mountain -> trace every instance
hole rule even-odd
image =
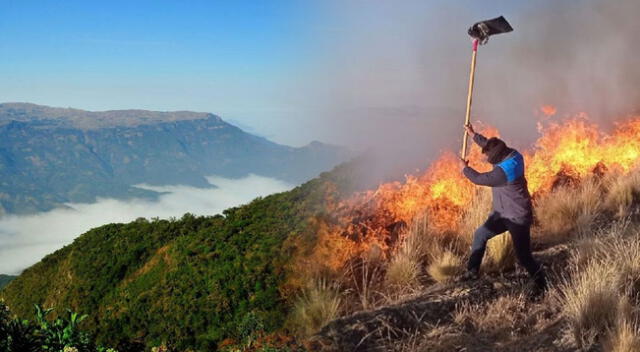
[[[0,296],[19,317],[32,318],[34,304],[73,310],[90,316],[84,322],[89,330],[96,334],[98,343],[118,347],[119,351],[135,350],[167,343],[178,349],[213,350],[226,338],[241,339],[246,330],[260,328],[270,332],[281,328],[286,320],[290,291],[286,284],[298,269],[291,263],[294,253],[302,253],[314,243],[318,225],[312,220],[325,212],[325,199],[347,191],[351,177],[348,166],[342,165],[290,191],[257,199],[246,205],[226,210],[222,215],[197,217],[187,214],[177,220],[139,220],[126,224],[109,224],[91,230],[75,239],[73,243],[47,256],[24,272],[0,292]]]
[[[0,275],[0,289],[1,289],[14,279],[16,278],[16,276],[1,274]]]
[[[126,198],[131,197],[156,197],[157,193],[132,186],[141,183],[153,185],[181,184],[202,187],[211,187],[204,177],[212,175],[234,178],[252,173],[299,184],[330,168],[349,157],[349,153],[346,149],[317,142],[298,148],[281,145],[247,133],[212,114],[185,111],[159,112],[140,110],[121,110],[94,112],[68,108],[57,108],[24,103],[0,103],[0,213],[28,213],[52,209],[68,202],[92,202],[98,197]]]

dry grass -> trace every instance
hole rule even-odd
[[[605,182],[607,193],[604,202],[606,209],[612,212],[618,217],[623,217],[628,215],[633,204],[638,202],[640,195],[640,170],[635,170],[626,175],[612,175],[608,177]]]
[[[634,241],[621,241],[618,246],[614,246],[620,251],[611,253],[612,259],[617,261],[616,285],[626,296],[633,300],[636,304],[640,303],[640,241],[636,240]]]
[[[465,305],[458,308],[454,314],[454,322],[459,325],[466,325],[471,327],[473,331],[478,332],[491,339],[507,339],[515,333],[519,329],[523,328],[523,324],[522,319],[526,310],[526,299],[522,294],[501,296],[484,304],[478,305]]]
[[[399,288],[408,287],[419,285],[418,279],[420,275],[420,265],[417,258],[404,251],[399,251],[392,259],[389,264],[385,276],[385,282],[389,285]]]
[[[606,265],[604,266],[597,262],[593,262],[580,273],[576,273],[572,280],[563,283],[559,286],[561,298],[560,303],[563,308],[563,314],[567,318],[575,340],[580,346],[590,346],[608,329],[612,328],[617,316],[616,308],[621,298],[619,292],[613,284],[615,268]]]
[[[422,332],[416,332],[404,341],[399,343],[396,341],[390,341],[385,348],[386,351],[399,352],[422,352],[426,351],[433,352],[444,352],[459,351],[466,342],[463,334],[454,327],[449,325],[438,325],[428,328]]]
[[[445,283],[453,281],[461,272],[463,267],[462,258],[450,250],[444,249],[434,254],[427,268],[427,272],[436,282]]]
[[[621,318],[609,332],[603,342],[603,350],[609,352],[635,352],[640,351],[640,328],[636,322],[632,322],[627,319]]]
[[[471,203],[465,210],[459,228],[459,232],[463,241],[470,247],[474,232],[485,222],[492,209],[491,197],[492,197],[490,188],[486,187],[482,187],[477,190],[476,196]],[[490,272],[498,272],[507,270],[513,268],[515,260],[512,241],[509,233],[496,236],[488,241],[486,254],[483,263],[483,271]]]
[[[602,195],[602,190],[600,182],[594,179],[586,179],[578,187],[564,186],[535,200],[534,210],[537,223],[537,231],[544,242],[553,243],[562,242],[578,234],[589,232],[593,227],[598,216],[603,208]]]
[[[429,242],[425,232],[426,224],[415,225],[403,236],[402,240],[395,253],[387,265],[384,280],[385,285],[380,293],[385,299],[387,304],[392,304],[405,299],[420,291],[422,287],[420,280],[423,275],[421,266],[427,242]]]
[[[302,293],[294,304],[294,308],[290,322],[292,329],[301,336],[305,337],[310,336],[339,315],[342,303],[338,290],[326,280],[320,279],[312,282]]]
[[[484,262],[483,260],[483,271],[488,272],[502,272],[513,268],[515,263],[515,254],[511,236],[508,232],[496,236],[489,240],[487,244],[487,249]]]
[[[559,286],[560,302],[565,316],[568,320],[576,342],[581,346],[588,346],[607,335],[614,345],[626,338],[626,321],[635,315],[632,308],[640,303],[640,234],[629,232],[628,223],[621,221],[616,223],[607,231],[600,232],[597,237],[584,240],[572,257],[571,279],[565,281]]]
[[[470,246],[475,230],[485,222],[492,209],[492,198],[491,189],[488,187],[478,187],[476,195],[469,206],[467,206],[463,215],[458,231],[460,234],[461,239],[465,241],[468,248]]]

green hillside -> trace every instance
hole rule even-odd
[[[335,187],[326,186],[343,183],[337,178],[348,169],[343,166],[290,191],[257,199],[247,205],[226,210],[223,215],[197,217],[187,214],[176,220],[139,220],[126,224],[111,224],[96,228],[80,236],[71,244],[47,256],[8,285],[0,294],[12,311],[21,317],[32,318],[34,304],[63,309],[68,308],[89,316],[84,323],[89,331],[94,332],[98,343],[119,347],[120,351],[165,343],[178,348],[212,349],[225,338],[240,339],[253,329],[274,331],[282,327],[287,313],[285,290],[280,290],[289,272],[286,264],[296,250],[313,242],[313,229],[308,217],[322,212],[324,198],[329,190],[336,192]]]

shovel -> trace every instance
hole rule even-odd
[[[476,23],[469,28],[468,33],[473,39],[472,42],[472,56],[468,92],[465,120],[465,126],[469,125],[471,109],[475,70],[478,45],[486,44],[490,36],[497,34],[511,32],[513,29],[503,16],[501,16],[496,18]],[[466,160],[468,139],[468,133],[465,129],[464,134],[461,155],[462,160]]]

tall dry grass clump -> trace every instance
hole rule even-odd
[[[579,186],[564,186],[535,199],[534,209],[538,233],[544,242],[553,243],[563,242],[570,237],[590,231],[603,208],[601,183],[594,178],[587,178]]]
[[[633,204],[637,203],[640,198],[640,170],[636,169],[626,175],[612,174],[605,180],[605,184],[607,192],[604,202],[605,207],[612,212],[618,217],[623,217],[628,215],[631,209]]]
[[[470,246],[475,230],[483,224],[487,219],[492,209],[492,198],[491,189],[488,187],[479,187],[476,192],[477,192],[471,203],[465,208],[458,231],[462,240],[464,240],[466,245]]]
[[[407,287],[411,288],[419,285],[420,267],[420,262],[424,244],[420,239],[418,234],[413,231],[409,231],[404,237],[397,251],[388,264],[385,276],[385,283],[399,289]]]
[[[473,237],[474,232],[486,221],[492,210],[492,198],[490,187],[480,187],[471,203],[465,210],[460,224],[459,231],[467,247],[470,247]],[[515,263],[515,259],[512,239],[509,233],[505,232],[506,233],[496,236],[487,242],[487,249],[483,263],[483,270],[489,272],[497,272],[512,269]]]
[[[574,273],[574,277],[570,280],[561,284],[559,288],[561,296],[561,304],[564,316],[568,319],[574,339],[581,346],[588,346],[594,343],[603,332],[613,327],[618,314],[617,307],[621,297],[614,283],[615,267],[608,265],[601,265],[597,262],[593,262],[579,273]]]
[[[485,255],[485,260],[483,260],[483,271],[488,272],[500,272],[514,268],[515,262],[515,253],[512,239],[510,233],[506,232],[490,239],[487,244],[487,249]]]
[[[640,351],[640,327],[636,321],[631,321],[627,319],[621,318],[607,334],[603,342],[603,350],[609,352],[635,352]]]
[[[612,226],[608,231],[598,233],[588,246],[579,246],[572,258],[572,267],[570,271],[570,279],[566,279],[559,287],[560,306],[563,307],[563,313],[570,325],[575,340],[581,347],[588,347],[600,339],[606,342],[624,352],[623,347],[639,335],[630,323],[638,318],[638,305],[640,301],[640,233],[627,231],[628,227],[623,220]]]
[[[428,214],[424,214],[414,219],[408,233],[395,256],[391,260],[387,269],[386,282],[391,284],[400,285],[410,288],[418,286],[418,277],[422,275],[423,263],[427,262],[426,273],[437,282],[449,282],[459,275],[462,265],[462,258],[457,253],[467,250],[465,241],[454,235],[445,235],[434,232],[429,226]]]
[[[432,253],[430,261],[427,267],[427,272],[434,281],[441,283],[446,283],[454,281],[457,276],[462,272],[463,266],[462,258],[451,250],[440,246],[440,249]]]
[[[341,309],[342,300],[338,291],[328,280],[322,279],[318,279],[313,281],[306,289],[304,289],[294,304],[292,316],[289,322],[292,329],[301,336],[307,337],[320,330],[324,325],[338,317]]]

